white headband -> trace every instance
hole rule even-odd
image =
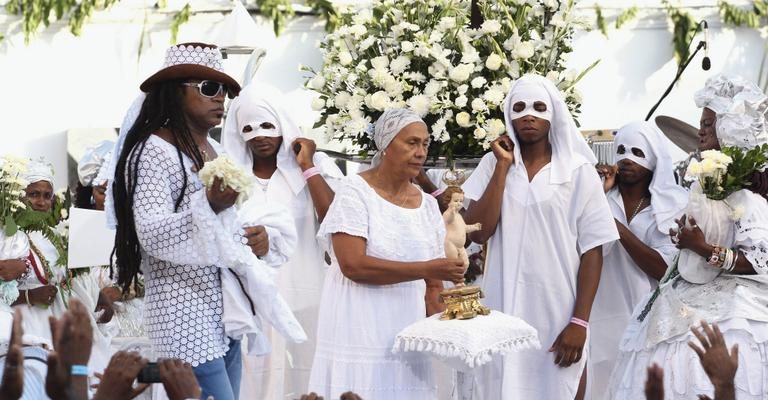
[[[49,163],[42,158],[34,160],[34,159],[29,162],[25,179],[29,184],[41,181],[45,181],[50,183],[53,187],[53,169],[50,163]]]
[[[417,113],[409,109],[401,108],[394,109],[386,110],[378,119],[375,124],[374,129],[373,139],[378,150],[372,160],[372,166],[378,165],[381,161],[381,152],[386,149],[399,132],[408,125],[412,123],[422,123],[426,128],[426,124]]]
[[[86,150],[83,156],[78,163],[77,169],[79,182],[83,186],[88,186],[94,183],[94,179],[100,175],[100,171],[106,167],[107,169],[109,163],[108,156],[114,148],[114,143],[106,140],[99,143],[95,146]],[[106,171],[103,176],[107,176]],[[100,184],[104,182],[99,182],[96,184]]]

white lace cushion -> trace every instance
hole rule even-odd
[[[486,316],[478,316],[469,320],[439,320],[440,314],[436,314],[406,327],[397,335],[392,349],[393,353],[413,351],[428,353],[457,370],[468,370],[489,362],[494,355],[503,355],[513,352],[529,349],[539,349],[540,345],[537,330],[521,319],[493,310]]]

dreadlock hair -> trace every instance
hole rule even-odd
[[[160,129],[165,128],[171,132],[177,152],[179,163],[183,172],[183,187],[187,187],[188,177],[183,162],[183,153],[191,158],[197,170],[203,167],[204,160],[194,141],[192,134],[187,124],[183,110],[183,102],[182,79],[160,82],[151,88],[146,97],[135,122],[127,134],[116,164],[115,178],[111,188],[113,192],[114,205],[117,224],[113,253],[117,270],[118,283],[126,293],[131,285],[138,286],[141,261],[141,248],[136,231],[133,210],[136,178],[138,166],[148,138]],[[174,211],[178,211],[186,190],[182,189],[179,197],[175,200]],[[110,266],[110,278],[113,274],[113,266],[111,261]]]

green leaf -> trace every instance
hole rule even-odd
[[[177,38],[180,26],[188,21],[191,15],[191,7],[188,2],[180,11],[173,16],[170,27],[171,36],[170,38],[171,44],[177,44]]]
[[[598,27],[598,28],[605,37],[608,37],[607,26],[606,22],[602,14],[602,10],[600,6],[599,5],[595,5],[594,7],[596,15],[596,23]]]
[[[12,236],[18,231],[18,227],[12,215],[8,215],[6,218],[5,223],[4,232],[7,238],[8,237]]]
[[[615,29],[619,29],[626,23],[637,17],[638,7],[634,6],[621,12],[617,17],[615,23]]]

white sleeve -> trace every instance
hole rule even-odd
[[[269,237],[269,249],[266,255],[261,258],[269,267],[278,267],[287,262],[290,258],[295,250],[298,240],[294,219],[286,208],[280,204],[273,202],[263,202],[247,201],[238,212],[242,227],[263,225]]]
[[[316,152],[313,158],[315,165],[320,171],[322,176],[331,189],[335,191],[339,187],[340,183],[344,178],[344,175],[336,164],[334,159],[325,154],[326,153]]]
[[[733,200],[734,208],[742,208],[744,212],[740,219],[735,222],[735,235],[734,239],[735,247],[742,251],[745,257],[749,260],[757,274],[768,274],[768,204],[764,199],[757,195],[745,189],[733,194],[728,200]]]
[[[466,181],[462,186],[465,196],[470,199],[476,201],[481,198],[493,174],[496,163],[496,159],[493,153],[491,151],[482,157],[481,161]]]
[[[599,177],[594,167],[590,164],[585,164],[573,173],[573,189],[575,193],[570,211],[576,213],[577,241],[580,254],[596,247],[619,239],[618,231]]]
[[[233,206],[215,215],[209,204],[202,184],[195,191],[192,181],[195,177],[187,170],[187,186],[184,195],[190,198],[189,208],[183,211],[174,211],[175,200],[172,193],[171,184],[181,185],[181,165],[177,157],[171,155],[157,145],[147,141],[138,164],[134,179],[133,212],[137,237],[142,248],[149,255],[175,264],[188,265],[218,265],[226,259],[240,258],[243,245],[235,241],[238,232],[233,230],[232,220],[236,219],[236,213]]]
[[[318,231],[317,236],[318,240],[323,244],[324,248],[330,248],[331,235],[335,233],[344,233],[362,238],[368,240],[369,236],[369,213],[366,205],[366,201],[359,189],[354,187],[350,182],[345,180],[341,184],[341,186],[336,193],[333,201]]]
[[[675,257],[679,251],[671,241],[669,235],[659,231],[658,226],[655,221],[649,226],[644,243],[658,253],[663,259],[668,267],[672,265]]]

